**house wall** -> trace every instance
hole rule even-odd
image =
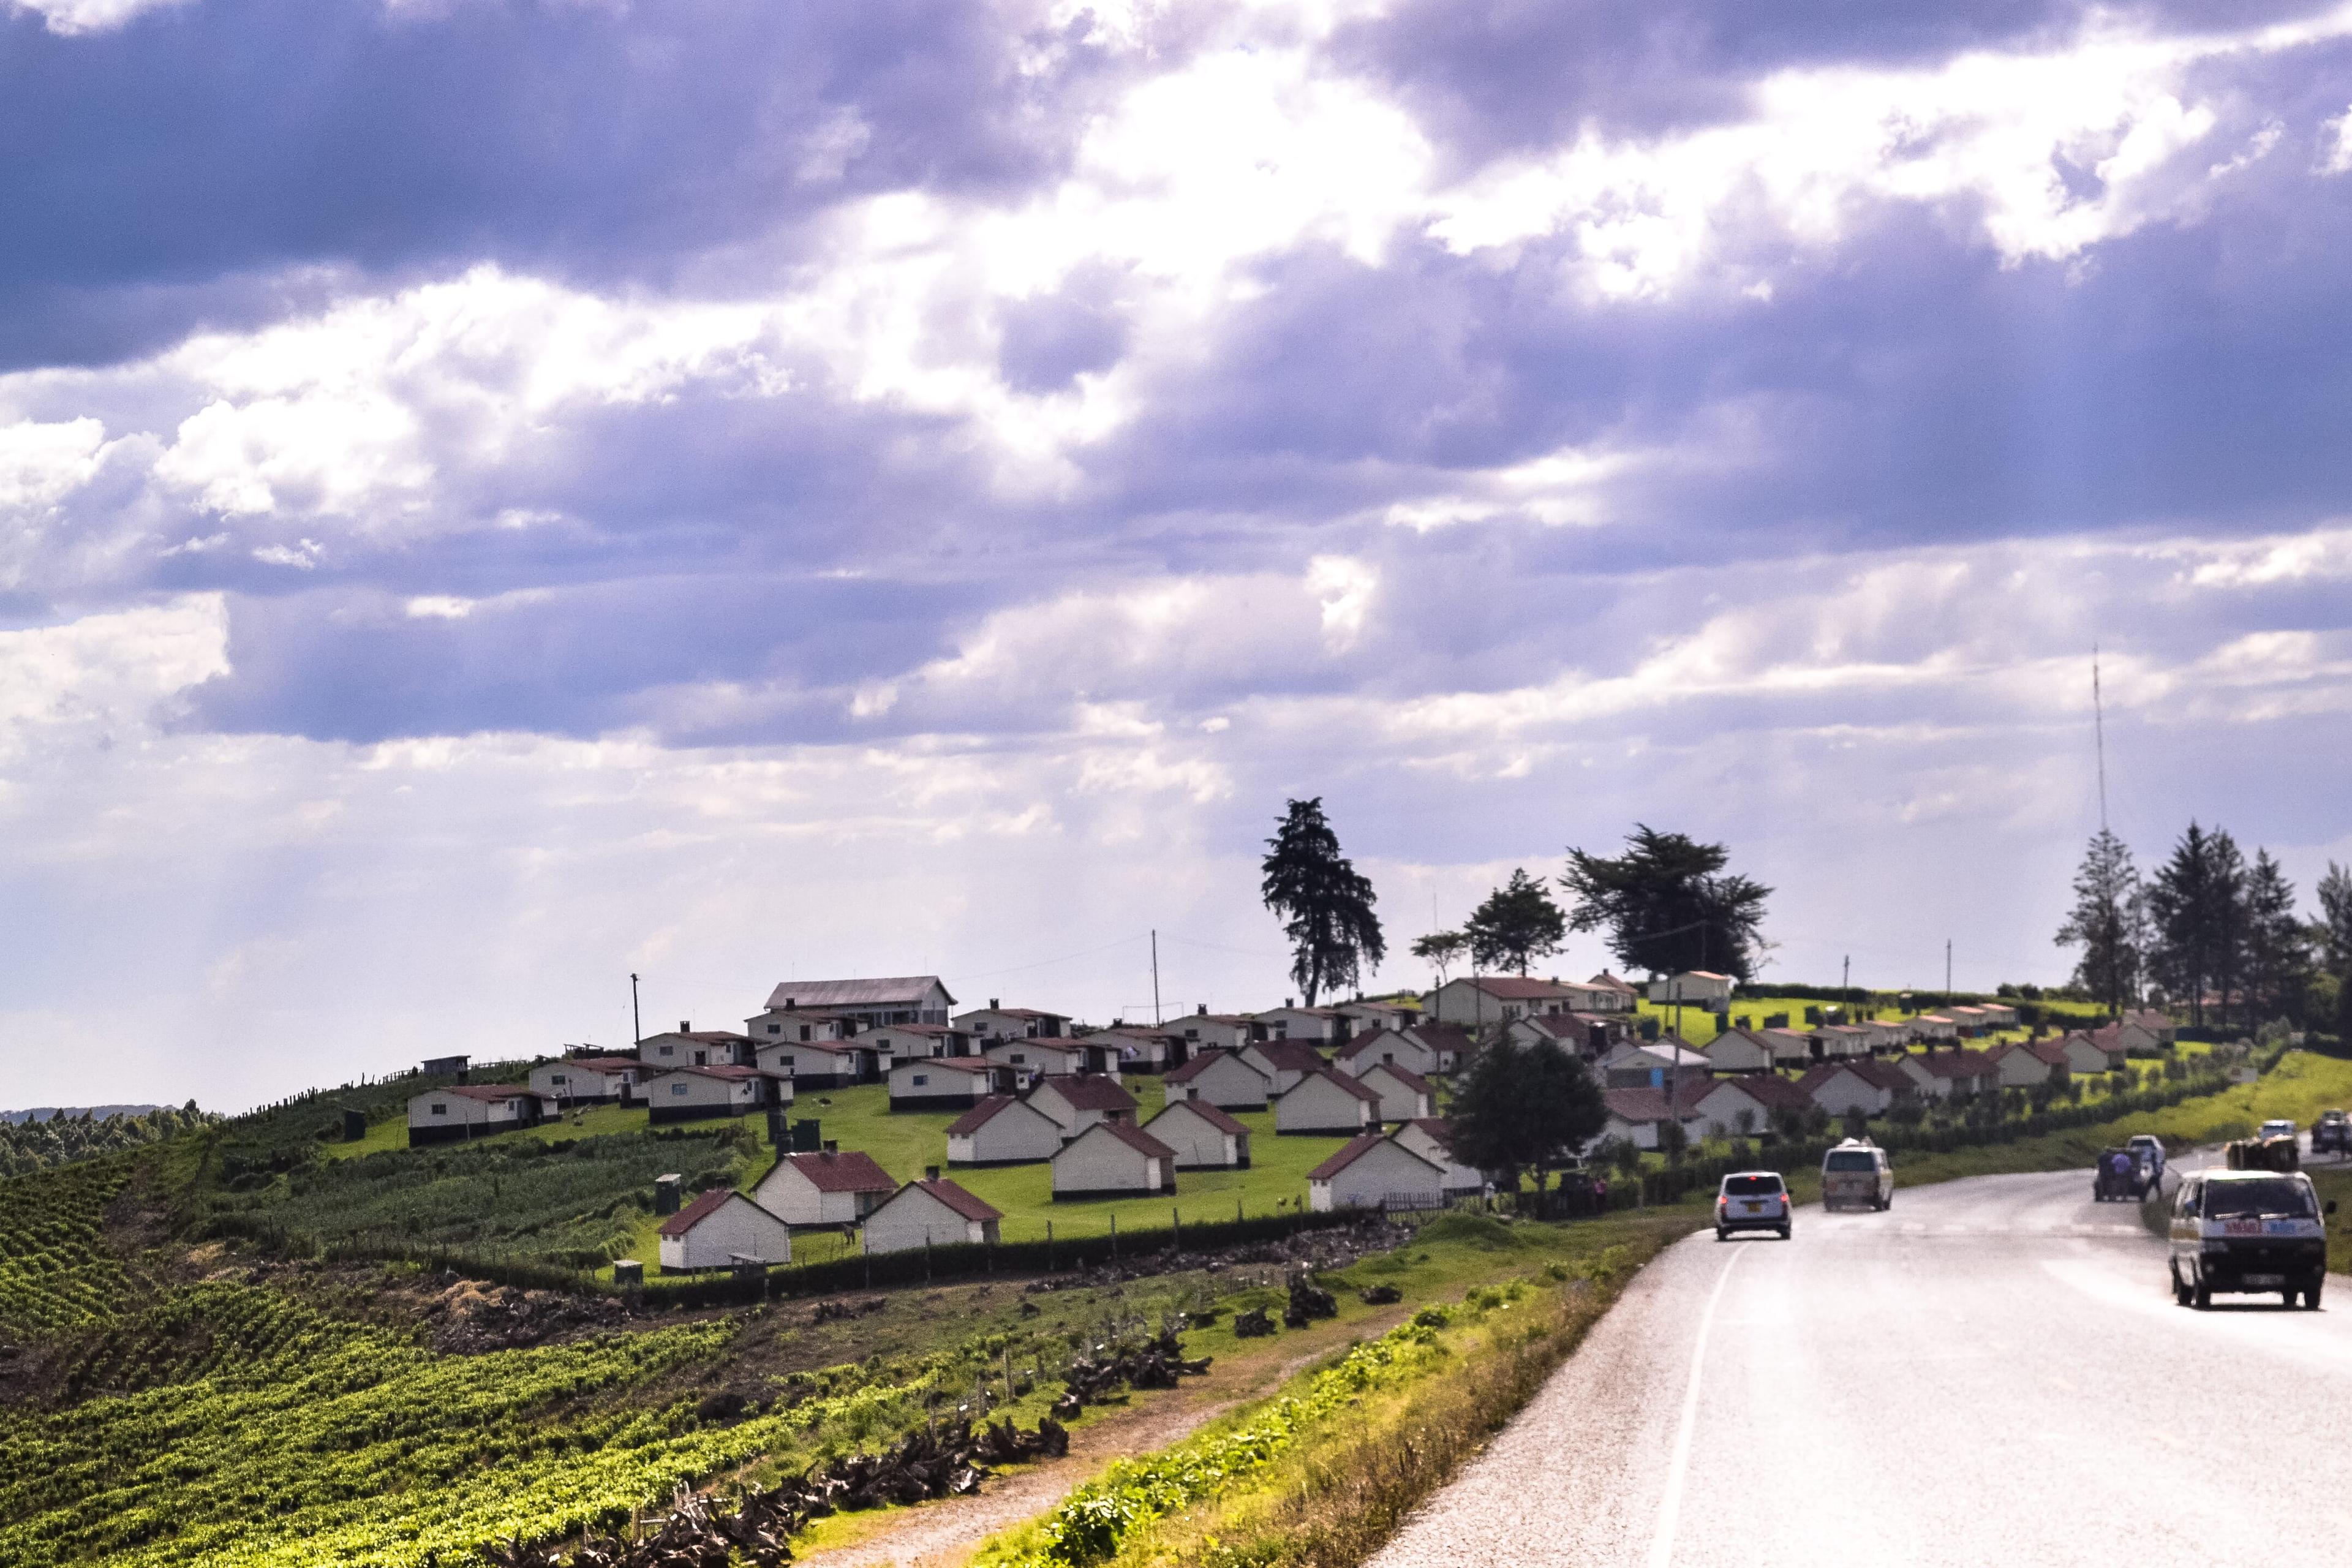
[[[737,1062],[733,1048],[725,1045],[689,1039],[674,1033],[646,1037],[637,1047],[638,1059],[648,1071],[688,1066],[751,1065]]]
[[[1144,1130],[1178,1152],[1175,1163],[1177,1169],[1241,1169],[1249,1166],[1246,1134],[1236,1136],[1213,1126],[1177,1102],[1151,1121]]]
[[[991,1242],[996,1239],[997,1223],[969,1220],[919,1187],[907,1187],[867,1216],[864,1230],[864,1247],[867,1253],[887,1253],[919,1248],[927,1245],[935,1247]]]
[[[444,1091],[414,1096],[408,1103],[409,1144],[413,1145],[440,1142],[457,1142],[522,1124],[513,1109],[520,1101],[490,1102]],[[433,1106],[444,1107],[442,1114],[434,1114]]]
[[[1174,1020],[1167,1026],[1170,1031],[1179,1035],[1196,1047],[1216,1046],[1237,1050],[1254,1041],[1255,1032],[1247,1020],[1235,1021],[1195,1016]]]
[[[1146,1194],[1172,1189],[1172,1172],[1162,1169],[1163,1161],[1144,1155],[1116,1137],[1107,1134],[1085,1138],[1064,1146],[1052,1161],[1053,1194],[1056,1201],[1109,1194]]]
[[[1307,1078],[1274,1102],[1277,1133],[1353,1134],[1370,1129],[1374,1108],[1360,1101],[1323,1078]]]
[[[1049,1159],[1063,1146],[1062,1130],[1048,1117],[1024,1104],[1016,1103],[997,1113],[974,1132],[949,1139],[949,1163],[957,1165],[1033,1163]]]
[[[1363,1048],[1344,1053],[1335,1065],[1352,1077],[1360,1078],[1374,1066],[1389,1061],[1425,1078],[1440,1071],[1439,1056],[1433,1049],[1396,1031],[1384,1030],[1366,1037]]]
[[[1890,1102],[1889,1094],[1849,1073],[1841,1073],[1817,1088],[1811,1097],[1815,1104],[1834,1116],[1844,1115],[1848,1110],[1858,1109],[1870,1115],[1884,1113]]]
[[[593,1070],[577,1062],[545,1063],[532,1069],[528,1081],[533,1091],[548,1098],[584,1102],[607,1102],[622,1099],[625,1079],[620,1073]]]
[[[889,1075],[889,1101],[891,1110],[919,1110],[969,1109],[992,1089],[986,1075],[948,1068],[937,1061],[920,1061],[898,1064]]]
[[[793,1042],[760,1044],[755,1052],[756,1064],[764,1070],[789,1073],[797,1085],[814,1088],[845,1087],[859,1080],[859,1058],[854,1053],[832,1053]]]
[[[1408,1125],[1394,1134],[1395,1142],[1440,1167],[1443,1190],[1449,1195],[1482,1193],[1486,1183],[1483,1173],[1454,1160],[1449,1151],[1437,1140],[1414,1127]]]
[[[649,1078],[644,1089],[649,1121],[663,1122],[748,1113],[763,1104],[759,1085],[765,1080],[713,1079],[692,1073],[676,1073]]]
[[[861,1218],[861,1202],[869,1203],[880,1194],[823,1191],[796,1167],[788,1163],[779,1164],[757,1184],[751,1196],[761,1207],[794,1226],[854,1224]]]
[[[1333,1177],[1310,1184],[1310,1208],[1323,1212],[1348,1207],[1376,1206],[1391,1194],[1428,1201],[1443,1197],[1443,1175],[1439,1169],[1394,1142],[1386,1141],[1370,1149]]]
[[[726,1204],[704,1219],[684,1237],[660,1238],[660,1261],[664,1271],[729,1268],[735,1255],[746,1255],[769,1265],[791,1261],[791,1236],[785,1222],[746,1200]]]
[[[1711,1134],[1719,1127],[1725,1135],[1738,1132],[1737,1119],[1743,1110],[1751,1115],[1750,1136],[1769,1127],[1769,1114],[1765,1107],[1734,1082],[1726,1082],[1700,1099],[1695,1108],[1696,1115]]]
[[[1769,1048],[1749,1036],[1735,1032],[1720,1036],[1701,1051],[1715,1070],[1740,1072],[1769,1070],[1772,1065],[1772,1057]]]
[[[982,1054],[989,1059],[1029,1074],[1074,1074],[1085,1066],[1085,1053],[1072,1042],[1029,1039],[1013,1039],[989,1045]]]
[[[1433,1111],[1427,1096],[1413,1090],[1387,1073],[1374,1069],[1358,1080],[1381,1096],[1379,1117],[1384,1121],[1402,1121],[1432,1115]]]
[[[1998,1061],[1998,1082],[2001,1088],[2029,1088],[2045,1081],[2054,1069],[2032,1052],[2021,1048],[2005,1053]]]
[[[1186,1098],[1198,1098],[1224,1110],[1264,1110],[1270,1094],[1266,1077],[1240,1058],[1228,1056],[1218,1058],[1186,1082],[1177,1086],[1177,1092]]]
[[[1271,1096],[1278,1097],[1297,1084],[1307,1074],[1297,1069],[1277,1068],[1254,1045],[1242,1052],[1241,1059],[1261,1074],[1267,1080]]]

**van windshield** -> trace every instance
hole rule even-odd
[[[2312,1189],[2304,1184],[2283,1177],[2215,1182],[2206,1184],[2204,1213],[2210,1218],[2285,1217],[2310,1218],[2315,1215]]]
[[[1831,1152],[1827,1156],[1824,1169],[1830,1172],[1874,1172],[1877,1166],[1874,1153],[1864,1151]]]
[[[1781,1180],[1778,1175],[1739,1175],[1724,1178],[1724,1190],[1726,1194],[1735,1196],[1777,1195],[1783,1190]]]

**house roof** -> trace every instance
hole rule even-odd
[[[1671,1110],[1665,1090],[1645,1087],[1606,1089],[1601,1094],[1608,1111],[1623,1121],[1631,1122],[1662,1121],[1676,1118]],[[1697,1101],[1717,1088],[1716,1080],[1709,1079],[1683,1084],[1679,1094],[1681,1118],[1687,1118],[1695,1112]]]
[[[1246,1137],[1249,1130],[1236,1119],[1209,1102],[1202,1100],[1176,1100],[1171,1102],[1146,1126],[1146,1131],[1163,1118],[1181,1110],[1195,1115],[1220,1131]]]
[[[730,1081],[740,1081],[756,1079],[772,1079],[785,1075],[777,1075],[755,1068],[729,1065],[681,1065],[656,1069],[654,1075],[658,1077],[688,1074],[715,1078]]]
[[[961,1035],[968,1032],[950,1026],[929,1023],[899,1023],[873,1026],[869,1032],[890,1032],[918,1035],[933,1037]]]
[[[1368,1132],[1359,1135],[1307,1173],[1311,1182],[1328,1180],[1342,1172],[1376,1147],[1385,1142],[1433,1169],[1439,1168],[1414,1151],[1379,1133]]]
[[[1320,1006],[1286,1006],[1265,1010],[1254,1016],[1255,1020],[1261,1021],[1295,1014],[1328,1019],[1339,1016],[1334,1008]]]
[[[1913,1022],[1917,1024],[1954,1026],[1958,1021],[1948,1016],[1937,1012],[1915,1016]]]
[[[935,986],[943,993],[947,990],[937,976],[924,975],[857,979],[781,983],[773,988],[766,1005],[772,1010],[786,1007],[870,1006],[921,1002]]]
[[[698,1030],[658,1031],[655,1036],[646,1037],[646,1039],[677,1038],[713,1044],[740,1044],[748,1042],[751,1037],[732,1031]]]
[[[1432,1022],[1412,1024],[1399,1032],[1436,1050],[1451,1050],[1459,1055],[1468,1056],[1475,1050],[1475,1043],[1469,1032],[1455,1026]]]
[[[982,1098],[971,1109],[952,1121],[945,1131],[951,1136],[961,1136],[975,1131],[1009,1109],[1017,1105],[1051,1123],[1055,1121],[1024,1100],[1006,1095],[991,1095]]]
[[[924,1069],[941,1069],[979,1074],[992,1074],[1005,1070],[1003,1064],[988,1058],[934,1058],[899,1063],[893,1068],[894,1072],[900,1068],[913,1067]]]
[[[1063,1146],[1064,1153],[1084,1142],[1101,1134],[1116,1138],[1142,1154],[1152,1157],[1173,1160],[1177,1151],[1129,1122],[1106,1121],[1097,1122]]]
[[[1191,1059],[1164,1076],[1163,1081],[1167,1083],[1185,1083],[1199,1076],[1221,1059],[1231,1059],[1255,1073],[1259,1069],[1241,1058],[1239,1052],[1228,1047],[1207,1047],[1195,1054]]]
[[[706,1191],[663,1221],[658,1229],[659,1236],[674,1238],[684,1235],[695,1226],[740,1194],[724,1186]]]
[[[1382,1027],[1355,1036],[1336,1052],[1337,1059],[1352,1060],[1371,1051],[1385,1036],[1393,1035],[1402,1037],[1403,1031],[1389,1027]]]
[[[1955,1049],[1950,1051],[1922,1053],[1909,1058],[1937,1076],[1948,1079],[1987,1077],[1998,1072],[1997,1063],[1984,1053]]]
[[[1135,1099],[1118,1083],[1102,1075],[1045,1075],[1031,1090],[1032,1096],[1050,1087],[1059,1097],[1075,1109],[1110,1111],[1132,1111],[1138,1107]]]
[[[1404,1124],[1419,1131],[1433,1139],[1450,1150],[1453,1142],[1453,1130],[1448,1120],[1437,1117],[1414,1118]]]
[[[1806,1073],[1797,1082],[1799,1088],[1808,1094],[1817,1086],[1827,1081],[1840,1072],[1850,1073],[1874,1088],[1894,1091],[1909,1092],[1913,1087],[1911,1081],[1892,1065],[1865,1058],[1855,1058],[1821,1064]]]
[[[1721,1088],[1732,1088],[1747,1094],[1768,1110],[1781,1107],[1802,1107],[1810,1103],[1807,1095],[1797,1081],[1767,1075],[1716,1079],[1706,1088],[1709,1095]]]
[[[839,1056],[855,1054],[873,1047],[859,1045],[853,1040],[814,1041],[801,1042],[775,1040],[764,1043],[758,1047],[761,1052],[781,1050],[813,1051]]]
[[[778,1163],[790,1166],[823,1193],[846,1193],[895,1190],[898,1184],[867,1153],[859,1151],[787,1153]]]
[[[1277,1069],[1309,1073],[1322,1070],[1325,1066],[1324,1058],[1312,1044],[1303,1039],[1286,1038],[1256,1042],[1245,1049],[1256,1052]]]
[[[1603,969],[1585,983],[1587,988],[1595,987],[1608,988],[1634,994],[1638,989],[1632,983]]]
[[[971,1010],[973,1014],[985,1013],[993,1016],[1044,1020],[1068,1021],[1072,1016],[1064,1015],[1038,1009],[1024,1007],[991,1007]]]
[[[1454,983],[1465,984],[1499,1000],[1538,1000],[1567,997],[1571,989],[1554,981],[1520,976],[1470,976]]]
[[[1383,1062],[1373,1064],[1361,1077],[1367,1078],[1376,1072],[1386,1074],[1414,1093],[1426,1095],[1430,1092],[1431,1087],[1427,1079],[1416,1073],[1393,1063]]]
[[[1285,1094],[1296,1092],[1312,1079],[1323,1079],[1339,1087],[1351,1096],[1368,1103],[1379,1104],[1380,1097],[1376,1092],[1367,1089],[1357,1080],[1326,1067],[1319,1067],[1314,1070],[1304,1074],[1298,1083]]]
[[[941,1203],[967,1220],[987,1222],[1002,1219],[1001,1212],[951,1180],[941,1178],[928,1178],[908,1184],[908,1187],[920,1190]]]
[[[494,1102],[520,1097],[536,1097],[536,1092],[524,1085],[457,1085],[426,1092],[436,1095],[453,1095],[487,1102]]]
[[[1712,981],[1733,981],[1732,976],[1716,972],[1698,970],[1680,972],[1678,975],[1668,978],[1687,978]]]
[[[1076,1037],[1009,1037],[990,1041],[987,1048],[991,1050],[1008,1049],[1040,1049],[1068,1055],[1084,1056],[1086,1047]]]
[[[624,1073],[639,1069],[642,1064],[636,1058],[625,1056],[602,1056],[590,1058],[564,1057],[541,1065],[571,1068],[593,1072]]]
[[[1988,1054],[1990,1059],[1997,1063],[2015,1052],[2025,1052],[2032,1055],[2049,1066],[2066,1066],[2067,1058],[2063,1047],[2049,1041],[2029,1041],[2025,1042],[2013,1042],[1996,1047]]]

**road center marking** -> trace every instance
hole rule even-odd
[[[1661,1501],[1650,1561],[1651,1568],[1669,1568],[1678,1526],[1679,1505],[1686,1474],[1698,1401],[1702,1367],[1717,1309],[1732,1270],[1748,1247],[1743,1244],[1725,1264],[1703,1313],[1693,1351],[1689,1374]]]

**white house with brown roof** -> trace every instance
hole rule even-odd
[[[1054,1120],[1061,1128],[1065,1138],[1074,1137],[1097,1122],[1108,1120],[1122,1120],[1132,1123],[1136,1120],[1137,1101],[1117,1080],[1097,1074],[1051,1075],[1040,1078],[1024,1097],[1024,1101]]]
[[[767,1002],[768,1014],[800,1008],[835,1014],[853,1019],[860,1027],[890,1023],[949,1023],[955,1000],[935,975],[783,983],[775,985]]]
[[[1671,1005],[1678,1000],[1683,1005],[1720,1012],[1728,1006],[1737,981],[1731,975],[1707,971],[1686,971],[1651,981],[1647,990],[1648,1000],[1654,1005]]]
[[[641,1088],[650,1121],[656,1124],[728,1116],[739,1117],[793,1103],[794,1093],[793,1079],[763,1072],[756,1068],[730,1066],[691,1066],[648,1075]]]
[[[1633,983],[1603,969],[1576,989],[1583,997],[1582,1009],[1601,1014],[1622,1013],[1631,1014],[1638,1011],[1641,991]]]
[[[1419,1005],[1391,999],[1360,999],[1333,1005],[1329,1010],[1350,1021],[1350,1036],[1381,1028],[1402,1028],[1420,1020]]]
[[[647,1073],[686,1067],[751,1066],[752,1040],[748,1036],[729,1031],[696,1031],[688,1020],[677,1030],[644,1037],[635,1047],[636,1056]]]
[[[1959,1030],[1956,1021],[1942,1013],[1927,1013],[1915,1016],[1908,1021],[1916,1039],[1931,1044],[1949,1044],[1958,1040]]]
[[[1622,1019],[1580,1011],[1531,1015],[1513,1020],[1504,1031],[1508,1038],[1522,1046],[1550,1044],[1585,1061],[1597,1060],[1630,1039]]]
[[[2127,1052],[2171,1049],[2177,1039],[2177,1026],[2168,1015],[2153,1010],[2139,1010],[2125,1013],[2118,1021],[2120,1037]]]
[[[525,1085],[457,1085],[413,1096],[408,1102],[408,1142],[410,1146],[463,1141],[537,1124],[542,1118],[540,1094]]]
[[[802,1008],[772,1009],[747,1018],[745,1035],[755,1047],[769,1043],[817,1043],[841,1041],[860,1033],[859,1020],[849,1016]]]
[[[1423,1208],[1439,1206],[1444,1201],[1444,1167],[1392,1139],[1369,1131],[1357,1137],[1309,1172],[1309,1206],[1314,1212],[1391,1206]]]
[[[1990,1026],[1990,1016],[1984,1007],[1970,1005],[1947,1005],[1941,1011],[1942,1015],[1952,1019],[1963,1037],[1974,1037],[1986,1031]]]
[[[888,1075],[889,1110],[969,1110],[988,1094],[1010,1094],[1014,1087],[1014,1069],[1005,1065],[979,1057],[910,1060],[895,1065]]]
[[[1486,1180],[1481,1172],[1460,1162],[1454,1155],[1452,1129],[1446,1121],[1437,1118],[1424,1118],[1405,1122],[1388,1134],[1394,1142],[1441,1168],[1441,1190],[1448,1196],[1477,1194],[1484,1191]]]
[[[1814,1041],[1808,1033],[1783,1027],[1767,1027],[1751,1032],[1769,1048],[1775,1068],[1801,1068],[1818,1059]]]
[[[1685,1079],[1704,1079],[1712,1072],[1709,1058],[1677,1039],[1664,1037],[1655,1041],[1628,1042],[1603,1058],[1599,1067],[1603,1083],[1612,1088],[1662,1087],[1677,1076]]]
[[[1303,1075],[1273,1102],[1277,1134],[1351,1135],[1377,1129],[1381,1107],[1381,1094],[1358,1081],[1326,1067]]]
[[[2068,1068],[2065,1052],[2049,1041],[2016,1042],[2000,1046],[1985,1054],[1995,1066],[2000,1088],[2031,1088],[2049,1080],[2054,1075]]]
[[[2119,1030],[2112,1024],[2094,1032],[2074,1031],[2059,1037],[2053,1042],[2064,1055],[2068,1071],[2076,1076],[2091,1076],[2120,1070],[2127,1065],[2127,1053],[2121,1042]]]
[[[841,1152],[831,1149],[815,1152],[785,1153],[749,1194],[761,1208],[794,1226],[856,1224],[898,1188],[898,1184],[865,1152]]]
[[[1491,975],[1458,977],[1433,990],[1424,997],[1423,1015],[1425,1018],[1477,1030],[1533,1014],[1572,1012],[1580,993],[1555,981],[1521,976]]]
[[[1355,1079],[1356,1083],[1378,1095],[1380,1120],[1391,1122],[1408,1121],[1434,1116],[1434,1094],[1429,1080],[1400,1065],[1378,1061]]]
[[[1721,1033],[1699,1051],[1714,1072],[1740,1074],[1769,1072],[1776,1064],[1771,1044],[1750,1031],[1732,1028]]]
[[[1271,1039],[1255,1042],[1242,1050],[1241,1058],[1267,1079],[1272,1093],[1278,1097],[1293,1087],[1302,1077],[1323,1070],[1327,1062],[1308,1041],[1291,1039]]]
[[[1667,1091],[1660,1088],[1612,1088],[1601,1091],[1608,1120],[1595,1141],[1629,1142],[1646,1152],[1661,1148],[1661,1128],[1671,1120],[1680,1123],[1686,1138],[1696,1141],[1702,1133],[1705,1123],[1697,1110],[1698,1104],[1716,1087],[1711,1079],[1696,1079],[1682,1083],[1678,1100],[1679,1112],[1670,1109]]]
[[[982,1099],[947,1128],[949,1163],[959,1166],[988,1166],[1043,1163],[1059,1150],[1064,1140],[1062,1125],[1040,1109],[1012,1096],[993,1095]]]
[[[1938,1051],[1907,1052],[1891,1059],[1888,1063],[1911,1079],[1916,1094],[1929,1100],[1964,1099],[1999,1087],[1999,1068],[1985,1053],[1951,1049]]]
[[[1796,1084],[1769,1073],[1725,1078],[1707,1083],[1693,1103],[1695,1111],[1707,1136],[1754,1135],[1770,1128],[1775,1110],[1804,1108],[1811,1102]]]
[[[794,1043],[777,1042],[757,1045],[754,1053],[755,1065],[761,1070],[790,1078],[800,1089],[831,1089],[875,1080],[880,1075],[876,1055],[862,1037],[855,1040]]]
[[[1202,1050],[1166,1076],[1164,1081],[1169,1100],[1202,1100],[1225,1110],[1264,1110],[1272,1089],[1267,1077],[1234,1050],[1213,1047]]]
[[[1207,1100],[1174,1100],[1145,1125],[1144,1130],[1175,1151],[1177,1169],[1247,1169],[1250,1164],[1250,1134],[1247,1127]]]
[[[1384,1063],[1404,1067],[1409,1071],[1425,1076],[1451,1070],[1450,1064],[1442,1066],[1444,1058],[1435,1047],[1411,1034],[1392,1029],[1379,1029],[1356,1036],[1337,1052],[1332,1066],[1352,1077],[1360,1077],[1369,1068]]]
[[[583,1058],[568,1058],[538,1065],[531,1069],[529,1081],[531,1089],[549,1101],[562,1105],[621,1102],[630,1099],[642,1065],[634,1058],[622,1057],[600,1057]]]
[[[999,999],[992,998],[986,1006],[956,1015],[952,1026],[984,1041],[1012,1038],[1061,1037],[1068,1034],[1071,1017],[1040,1009],[1003,1006]]]
[[[1869,1031],[1852,1025],[1833,1024],[1819,1026],[1811,1034],[1820,1048],[1818,1055],[1821,1060],[1832,1062],[1868,1057],[1871,1053],[1871,1035]]]
[[[976,1056],[980,1049],[976,1037],[968,1032],[950,1026],[928,1024],[882,1025],[859,1031],[856,1043],[875,1052],[877,1071],[886,1074],[901,1060]]]
[[[867,1215],[861,1235],[865,1252],[881,1254],[934,1247],[993,1244],[999,1240],[1001,1212],[954,1182],[933,1174],[908,1184]]]
[[[1884,1115],[1899,1100],[1911,1098],[1916,1092],[1910,1078],[1894,1066],[1865,1058],[1822,1063],[1797,1081],[1797,1087],[1813,1104],[1834,1117],[1857,1110],[1868,1116]]]
[[[1051,1160],[1053,1199],[1058,1202],[1144,1195],[1174,1192],[1176,1152],[1156,1137],[1128,1122],[1099,1121],[1063,1145]]]
[[[1054,1075],[1073,1075],[1092,1071],[1117,1079],[1118,1054],[1116,1048],[1069,1038],[1026,1037],[992,1041],[982,1049],[982,1056],[1013,1070],[1015,1083],[1024,1088],[1039,1078]]]
[[[1283,1006],[1255,1014],[1253,1020],[1264,1026],[1268,1038],[1303,1039],[1322,1047],[1330,1047],[1347,1039],[1352,1020],[1330,1007],[1305,1007],[1286,1004]]]
[[[1085,1032],[1079,1037],[1082,1043],[1104,1052],[1102,1070],[1144,1074],[1160,1074],[1184,1059],[1189,1048],[1180,1035],[1169,1030],[1137,1025],[1116,1023],[1107,1028]]]
[[[790,1262],[792,1248],[790,1228],[784,1221],[740,1193],[722,1187],[705,1192],[658,1226],[659,1263],[664,1272],[686,1272],[733,1267],[747,1263],[768,1265]]]
[[[1165,1026],[1182,1037],[1196,1054],[1202,1047],[1215,1047],[1237,1051],[1265,1036],[1264,1027],[1248,1016],[1211,1014],[1204,1005],[1194,1015],[1172,1020]]]

